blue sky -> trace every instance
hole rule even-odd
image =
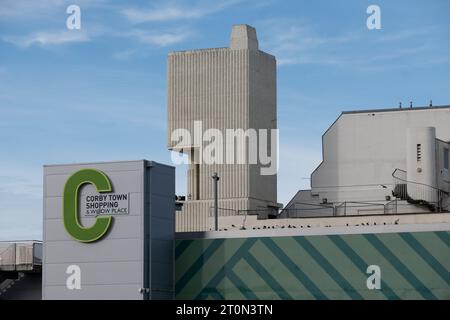
[[[256,27],[261,49],[276,56],[278,61],[278,126],[280,130],[280,169],[278,177],[278,200],[286,204],[298,189],[309,188],[309,174],[321,162],[321,136],[342,110],[397,107],[400,100],[405,105],[428,105],[430,99],[437,105],[450,104],[450,2],[446,0],[349,1],[277,1],[273,0],[171,1],[41,0],[0,0],[0,240],[23,239],[40,239],[42,235],[42,168],[43,164],[140,159],[145,158],[170,164],[170,154],[166,148],[166,56],[169,51],[228,46],[231,24],[246,23]],[[66,30],[66,9],[71,3],[81,7],[81,30]],[[367,6],[377,4],[381,9],[382,30],[367,30]],[[185,189],[185,167],[177,169],[177,193],[182,194]]]

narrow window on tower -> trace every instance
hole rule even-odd
[[[450,152],[448,148],[444,148],[444,169],[449,169],[449,154]]]
[[[420,162],[422,157],[421,144],[417,144],[417,162]]]

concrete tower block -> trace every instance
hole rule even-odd
[[[245,24],[243,25],[234,25],[232,28],[231,38],[230,45],[230,49],[235,50],[243,49],[254,50],[258,50],[258,43],[257,36],[255,28]]]

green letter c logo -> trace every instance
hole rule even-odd
[[[64,189],[63,200],[63,220],[66,231],[76,240],[82,242],[92,242],[102,238],[108,230],[112,220],[112,216],[105,216],[97,217],[95,222],[91,227],[87,228],[83,227],[80,223],[78,215],[78,194],[81,187],[85,184],[89,183],[94,185],[98,192],[111,192],[112,190],[110,180],[103,172],[93,169],[82,169],[71,175],[66,182]]]

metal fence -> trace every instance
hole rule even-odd
[[[317,204],[298,202],[292,204],[289,208],[277,209],[263,209],[241,210],[222,208],[218,208],[218,212],[219,218],[223,217],[242,216],[244,225],[248,215],[255,215],[262,219],[273,218],[302,218],[325,217],[357,216],[360,215],[379,215],[406,214],[416,212],[412,210],[411,201],[400,201],[405,200],[397,195],[395,199],[388,201],[347,201],[336,203],[331,203]],[[211,206],[209,216],[214,218],[214,208]],[[437,209],[441,196],[435,204]],[[428,210],[425,207],[421,210],[424,212]],[[406,184],[404,184],[404,189],[406,193]],[[397,193],[401,189],[397,188]]]
[[[219,217],[234,216],[240,215],[240,214],[239,210],[224,208],[218,208],[218,213]],[[214,207],[210,207],[209,214],[210,217],[214,217]]]
[[[383,214],[385,213],[385,204],[381,203],[365,202],[361,202],[347,201],[343,202],[335,207],[335,216],[341,216],[360,215]]]
[[[281,209],[278,216],[280,218],[299,218],[304,217],[325,216],[323,217],[330,216],[335,216],[335,210],[333,204],[316,204],[297,202],[288,208]]]

